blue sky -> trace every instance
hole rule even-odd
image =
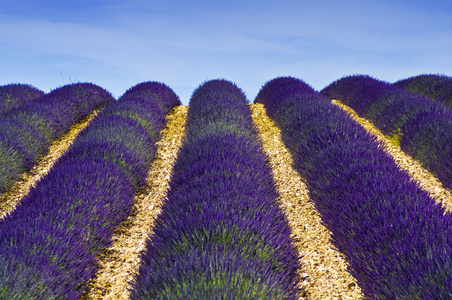
[[[208,1],[194,0],[190,1],[102,0],[0,0],[0,85],[11,83],[27,83],[47,92],[68,83],[79,82],[92,82],[106,89],[118,98],[129,88],[143,81],[160,81],[172,88],[180,97],[183,104],[187,104],[195,88],[208,79],[224,78],[236,83],[252,102],[264,83],[278,76],[292,76],[300,78],[317,90],[346,75],[367,74],[382,80],[392,82],[416,75],[430,73],[452,76],[452,0],[369,0],[255,1],[237,0]]]

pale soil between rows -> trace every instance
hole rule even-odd
[[[177,152],[180,147],[185,124],[188,106],[177,106],[166,116],[166,125],[162,132],[161,138],[157,143],[158,149],[146,179],[147,185],[136,194],[131,215],[114,231],[112,239],[113,243],[108,249],[100,254],[97,273],[93,281],[88,284],[88,290],[82,299],[128,299],[130,284],[138,270],[140,262],[140,255],[145,248],[145,244],[152,231],[152,226],[159,213],[168,188],[173,166],[176,160]]]
[[[292,167],[290,154],[281,142],[279,128],[265,115],[265,108],[260,104],[251,104],[253,119],[258,129],[265,153],[269,156],[272,166],[272,171],[280,196],[279,201],[286,214],[289,223],[293,231],[292,236],[295,244],[302,257],[301,263],[302,267],[299,271],[300,281],[300,288],[305,290],[299,299],[361,299],[362,295],[355,279],[346,271],[347,265],[341,254],[334,250],[329,241],[330,233],[320,222],[320,216],[309,199],[306,187],[301,177]],[[89,283],[84,299],[126,299],[130,296],[128,289],[138,269],[141,253],[144,249],[145,243],[152,231],[152,224],[158,214],[170,180],[172,167],[174,164],[184,131],[185,120],[188,106],[177,106],[167,115],[167,124],[162,133],[162,137],[158,144],[158,150],[147,177],[147,185],[136,193],[135,204],[130,215],[114,233],[111,247],[99,254],[99,268],[93,281]],[[337,105],[348,111],[356,121],[387,144],[386,151],[393,156],[402,169],[409,169],[408,173],[425,189],[446,206],[450,206],[452,197],[450,191],[442,188],[438,180],[395,146],[367,121],[356,116],[353,111],[345,106],[333,101]],[[17,203],[39,179],[41,170],[45,175],[53,164],[65,150],[57,146],[48,153],[49,158],[38,164],[28,175],[24,175],[8,195],[0,195],[0,214],[12,210]],[[74,126],[74,131],[63,136],[60,141],[67,140],[67,148],[71,144],[73,139],[88,123],[88,119]]]
[[[321,222],[320,216],[308,196],[308,190],[302,178],[292,166],[292,157],[288,150],[282,142],[280,129],[276,125],[266,114],[263,104],[251,104],[252,116],[262,141],[264,151],[269,158],[272,166],[272,173],[280,196],[278,200],[285,213],[292,231],[292,238],[301,256],[299,275],[301,284],[300,290],[304,289],[300,299],[361,299],[362,295],[356,281],[347,271],[347,265],[341,253],[335,250],[330,241],[330,232]]]

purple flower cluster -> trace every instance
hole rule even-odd
[[[161,111],[166,113],[170,111],[173,107],[181,104],[178,96],[170,89],[166,85],[159,82],[153,81],[146,82],[140,83],[134,86],[129,89],[121,96],[120,100],[123,100],[129,98],[152,99],[156,99],[153,102],[160,107]]]
[[[277,78],[265,84],[254,101],[273,108],[267,112],[281,129],[283,139],[294,159],[294,167],[306,180],[311,198],[321,215],[322,221],[332,233],[333,244],[345,255],[351,273],[357,280],[365,296],[370,299],[452,299],[452,215],[448,213],[403,172],[399,170],[395,162],[382,149],[382,145],[344,112],[319,93],[292,94],[287,91],[293,89],[293,78]],[[284,95],[277,100],[278,108],[273,104],[274,98],[266,98],[267,94]],[[305,85],[300,79],[299,86]]]
[[[112,104],[102,111],[76,139],[73,144],[49,173],[23,200],[13,212],[0,222],[0,299],[79,299],[83,293],[87,282],[94,276],[97,265],[96,256],[99,251],[109,246],[112,232],[129,214],[133,204],[136,188],[143,184],[155,152],[155,143],[165,122],[165,114],[172,108],[167,103],[179,104],[177,96],[165,84],[155,83],[156,89],[120,100]],[[159,108],[160,102],[166,102],[167,110]]]
[[[266,105],[265,105],[267,113],[271,114],[277,110],[280,106],[280,101],[281,101],[289,96],[292,96],[298,94],[316,94],[316,91],[312,87],[296,78],[292,77],[278,77],[273,80],[266,83],[267,89],[261,89],[255,99],[268,99]],[[284,89],[280,89],[281,84],[283,84]],[[277,79],[284,78],[283,82]]]
[[[394,83],[395,86],[405,89],[412,92],[417,93],[435,100],[441,102],[450,108],[452,108],[452,77],[444,75],[424,74],[400,80]]]
[[[30,85],[26,84],[9,84],[7,85],[0,86],[0,114],[4,113],[36,98],[43,96],[46,93]]]
[[[0,193],[4,192],[16,180],[22,172],[30,170],[39,158],[48,151],[50,142],[65,132],[76,122],[93,112],[95,108],[113,103],[114,99],[107,91],[90,83],[79,83],[64,86],[40,97],[36,98],[10,110],[0,118]]]
[[[204,83],[195,90],[190,101],[186,126],[186,133],[174,167],[169,190],[160,214],[156,221],[152,236],[148,240],[137,277],[133,285],[132,299],[294,299],[297,294],[297,283],[298,255],[290,237],[290,229],[284,214],[276,201],[278,195],[272,178],[268,160],[264,154],[253,125],[249,106],[243,92],[232,83],[225,80],[213,80]]]
[[[419,94],[415,94],[388,83],[377,80],[368,76],[359,75],[346,77],[334,82],[321,91],[324,96],[340,100],[354,109],[360,115],[370,120],[384,133],[399,139],[402,150],[421,162],[423,166],[436,175],[446,188],[452,188],[452,111],[441,103],[428,98]]]

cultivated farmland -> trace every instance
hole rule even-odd
[[[209,80],[195,88],[188,106],[183,106],[171,88],[160,82],[144,82],[132,87],[116,101],[105,89],[90,83],[69,84],[46,94],[25,83],[0,86],[0,299],[452,299],[452,112],[448,104],[452,94],[450,76],[422,75],[390,84],[365,75],[342,77],[319,92],[298,78],[280,76],[265,83],[251,104],[237,85],[227,80]]]

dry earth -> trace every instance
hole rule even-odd
[[[273,175],[280,195],[279,199],[293,232],[292,235],[297,249],[302,256],[299,274],[301,280],[300,288],[305,290],[299,299],[361,299],[362,295],[355,279],[346,271],[347,265],[341,254],[334,250],[329,241],[330,233],[320,222],[320,216],[309,199],[307,190],[302,178],[291,166],[292,160],[290,154],[281,141],[279,128],[267,117],[264,107],[260,104],[251,104],[252,115],[263,143],[264,152],[270,157]],[[147,177],[147,185],[136,192],[135,203],[131,214],[114,233],[111,246],[99,255],[99,268],[83,299],[127,299],[129,294],[128,287],[138,269],[140,254],[144,249],[145,243],[152,232],[152,224],[158,214],[169,184],[171,173],[183,135],[188,106],[177,106],[167,115],[167,124],[162,133],[162,137],[158,144],[158,150]],[[0,214],[5,214],[13,209],[20,200],[51,168],[55,162],[69,146],[76,135],[86,126],[95,114],[73,126],[69,132],[53,143],[50,152],[28,173],[23,175],[10,191],[0,196]],[[395,143],[383,135],[368,121],[359,117],[349,108],[338,102],[333,100],[334,104],[338,105],[349,113],[361,125],[384,142],[386,151],[394,157],[401,169],[406,170],[421,187],[429,192],[449,210],[452,206],[451,191],[443,188],[438,180],[411,158],[403,153]]]
[[[263,104],[251,104],[253,119],[258,129],[263,145],[264,151],[270,159],[274,179],[280,196],[279,200],[285,212],[292,231],[292,237],[301,257],[299,274],[301,281],[301,289],[305,289],[300,299],[323,299],[327,300],[346,299],[361,299],[362,295],[356,281],[347,271],[347,264],[342,256],[330,243],[330,231],[321,224],[320,216],[309,198],[307,188],[301,177],[292,166],[292,156],[282,142],[280,130],[276,125],[266,114]]]
[[[137,192],[131,215],[114,232],[112,239],[113,243],[108,249],[100,254],[98,268],[95,279],[88,285],[88,290],[83,299],[128,299],[130,284],[138,270],[141,252],[145,249],[145,243],[152,231],[152,225],[159,212],[169,184],[172,168],[176,160],[177,152],[181,144],[188,106],[177,106],[166,117],[166,125],[162,132],[161,138],[157,144],[158,148],[157,152],[147,177],[145,188]]]

